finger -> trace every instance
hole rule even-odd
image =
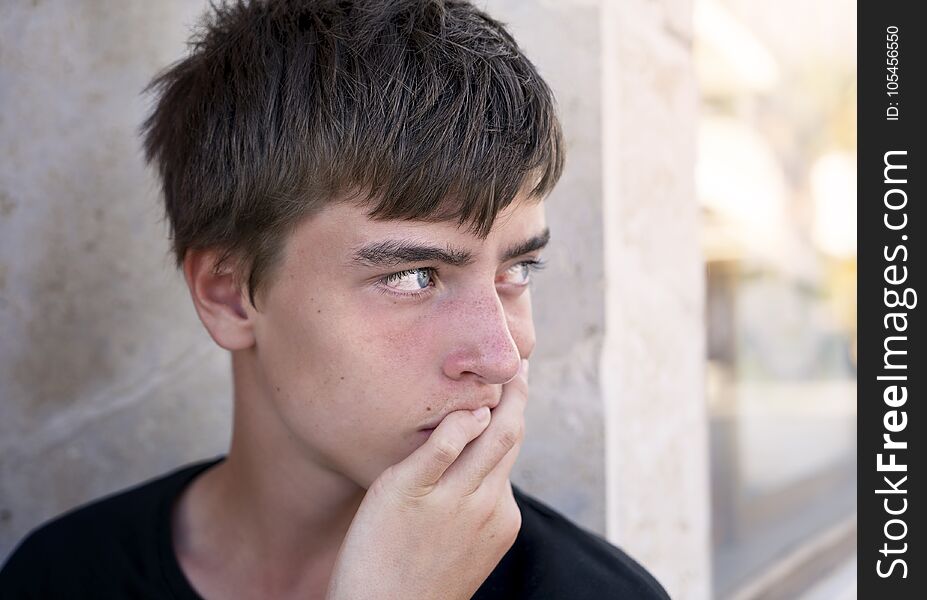
[[[415,497],[427,494],[437,483],[445,472],[457,459],[468,444],[485,430],[490,421],[490,411],[486,406],[475,411],[461,410],[448,414],[437,426],[424,444],[418,448],[405,459],[393,467],[396,479],[403,493]]]
[[[519,431],[516,441],[508,451],[494,465],[488,463],[489,472],[485,473],[477,473],[475,480],[469,483],[467,493],[473,493],[479,489],[491,489],[490,495],[497,496],[508,483],[512,470],[522,447],[525,435],[524,409],[519,415],[518,427]]]
[[[496,490],[490,495],[495,495],[507,485],[509,484],[511,473],[523,446],[524,434],[523,432],[522,439],[509,450],[490,471],[483,479],[478,489]]]
[[[452,487],[460,494],[471,494],[479,488],[485,478],[513,448],[520,446],[524,431],[524,412],[527,401],[526,360],[524,360],[521,370],[515,378],[503,385],[502,397],[493,412],[490,424],[480,436],[468,445],[466,449],[447,471],[443,479],[447,486]],[[517,450],[506,463],[511,469],[511,464],[517,456]]]
[[[481,487],[495,490],[494,494],[498,494],[501,489],[510,488],[510,480],[511,472],[518,457],[523,444],[525,433],[525,429],[523,428],[521,441],[512,448],[486,476],[483,480]],[[528,366],[526,363],[524,372],[527,386]]]

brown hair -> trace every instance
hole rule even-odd
[[[462,0],[241,0],[212,5],[192,38],[188,55],[157,76],[146,89],[157,96],[154,108],[142,127],[146,157],[160,172],[175,261],[180,267],[188,248],[220,248],[220,265],[232,258],[239,281],[247,283],[251,303],[277,263],[287,234],[299,221],[339,195],[350,194],[375,219],[456,220],[481,238],[487,236],[497,214],[523,190],[536,199],[548,195],[563,169],[563,141],[551,91],[502,24]]]

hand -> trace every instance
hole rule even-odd
[[[328,586],[327,600],[419,600],[469,600],[515,541],[521,526],[521,515],[513,496],[509,477],[523,440],[525,407],[527,400],[527,360],[523,360],[519,374],[503,386],[501,401],[491,413],[485,406],[476,414],[466,409],[447,414],[425,443],[404,460],[386,469],[370,486],[350,526],[340,550]]]

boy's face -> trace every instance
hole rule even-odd
[[[516,201],[499,215],[489,236],[483,241],[452,222],[372,221],[361,209],[347,203],[335,203],[299,225],[288,240],[283,261],[272,285],[267,289],[257,313],[250,306],[263,397],[268,398],[298,444],[312,459],[367,488],[385,468],[404,459],[428,437],[423,428],[435,426],[448,412],[498,404],[502,385],[518,373],[521,358],[529,358],[535,345],[527,261],[538,258],[547,236],[543,202]],[[441,253],[448,253],[457,264],[444,263]],[[417,251],[406,246],[420,246],[434,249]]]

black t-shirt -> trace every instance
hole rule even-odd
[[[26,537],[0,571],[0,599],[17,598],[148,598],[200,599],[186,579],[175,556],[171,538],[171,509],[183,489],[199,474],[223,459],[219,458],[182,467],[170,473],[76,509],[45,524]],[[554,599],[668,599],[668,595],[655,578],[629,556],[599,536],[580,528],[558,513],[513,485],[514,496],[522,514],[522,526],[515,542],[471,600]]]

